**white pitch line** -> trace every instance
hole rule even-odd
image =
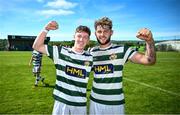
[[[179,96],[180,96],[180,94],[170,91],[157,87],[155,87],[145,83],[139,82],[138,81],[126,78],[122,78],[128,81],[130,81],[144,86],[149,87],[154,89],[159,90],[172,95]]]

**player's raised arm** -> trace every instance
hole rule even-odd
[[[156,63],[156,55],[154,42],[152,33],[149,29],[145,28],[141,29],[140,29],[136,36],[138,38],[142,40],[145,40],[146,44],[146,50],[145,54],[141,53],[139,53],[139,52],[133,55],[130,60],[135,63],[147,65],[152,65]]]
[[[44,54],[47,54],[45,48],[45,46],[44,41],[48,32],[48,31],[53,30],[59,29],[58,28],[58,23],[56,21],[52,21],[50,22],[45,26],[43,31],[41,31],[35,40],[33,44],[33,49],[34,49]]]

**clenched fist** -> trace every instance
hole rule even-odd
[[[56,21],[52,21],[48,23],[45,27],[45,29],[49,31],[50,30],[54,30],[58,29],[58,23]]]
[[[136,37],[142,40],[145,40],[147,42],[152,42],[153,40],[153,36],[150,30],[146,28],[142,28],[144,29],[140,29],[137,34]]]

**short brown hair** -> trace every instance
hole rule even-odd
[[[77,27],[75,32],[84,32],[88,33],[89,37],[91,35],[91,31],[87,26],[83,26],[81,25]]]
[[[112,25],[113,27],[112,22],[108,17],[104,17],[100,19],[95,21],[94,26],[96,30],[98,25],[99,26],[100,24],[100,26],[104,26],[105,25],[109,27],[109,29],[112,29]]]

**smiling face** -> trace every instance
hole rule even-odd
[[[85,47],[88,43],[90,38],[91,33],[90,29],[86,26],[83,26],[81,25],[77,27],[75,33],[74,37],[75,41],[74,45],[72,49],[73,50],[77,52],[82,53],[83,52]]]
[[[74,46],[74,50],[78,52],[82,52],[87,44],[88,44],[89,40],[89,34],[86,32],[82,32],[84,31],[80,32],[76,32],[74,36],[75,41]]]
[[[107,27],[105,26],[107,25],[101,26],[103,25],[98,25],[96,29],[95,33],[97,40],[99,43],[101,47],[106,47],[110,45],[110,42],[111,36],[113,33],[113,31]]]
[[[113,33],[112,27],[113,25],[112,26],[112,22],[108,17],[104,17],[100,19],[95,21],[94,25],[95,29],[95,33],[97,40],[99,43],[101,48],[105,48],[109,46],[111,44],[110,40]]]

